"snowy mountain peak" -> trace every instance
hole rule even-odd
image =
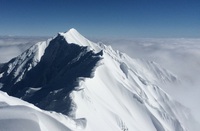
[[[59,32],[58,34],[66,37],[67,38],[71,37],[71,38],[75,36],[82,37],[84,37],[74,28],[69,29],[68,31],[64,32]],[[70,42],[70,40],[68,43],[73,43],[77,41],[72,41]],[[86,39],[85,37],[84,39]],[[78,39],[78,38],[77,37],[77,39]]]
[[[75,33],[81,34],[74,28],[69,29],[67,32],[70,33],[68,32]]]
[[[76,44],[80,46],[86,46],[90,49],[96,51],[94,52],[99,52],[100,50],[100,48],[94,43],[89,40],[79,33],[76,29],[72,28],[68,31],[63,33],[61,32],[60,31],[59,35],[64,37],[67,42],[67,43],[71,44],[73,44],[71,43]]]

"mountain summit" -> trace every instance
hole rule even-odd
[[[98,47],[98,45],[93,42],[92,42],[80,34],[76,29],[73,28],[68,31],[64,33],[61,32],[59,33],[58,34],[64,37],[67,42],[67,43],[72,44],[70,43],[76,44],[80,46],[85,46],[89,48],[95,52],[98,52],[102,50],[100,49],[102,48]]]
[[[46,41],[37,43],[17,57],[4,64],[0,64],[0,80],[1,90],[6,92],[10,95],[20,98],[33,104],[43,109],[62,113],[73,119],[82,119],[81,123],[77,122],[77,126],[83,123],[80,130],[93,131],[101,130],[110,131],[167,131],[183,131],[194,130],[188,121],[193,121],[192,117],[188,109],[172,99],[168,94],[159,87],[160,83],[168,82],[173,83],[177,81],[177,77],[165,69],[161,68],[156,62],[133,59],[127,55],[118,51],[113,50],[112,47],[92,42],[87,39],[74,29],[70,29],[68,32],[60,33],[55,37]]]

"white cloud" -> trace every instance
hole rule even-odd
[[[8,47],[0,47],[0,63],[2,63],[8,61],[12,58],[15,57],[21,53],[21,51],[18,47],[14,46],[10,46]]]

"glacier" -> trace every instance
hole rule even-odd
[[[147,61],[139,59],[133,59],[124,53],[114,50],[109,46],[92,42],[80,34],[77,30],[72,28],[68,32],[60,33],[54,37],[45,41],[37,43],[28,49],[22,54],[6,63],[0,65],[0,89],[12,96],[20,98],[21,100],[6,95],[6,99],[0,100],[2,112],[7,112],[8,114],[0,115],[0,125],[5,129],[13,130],[12,126],[2,126],[9,118],[16,125],[23,127],[22,123],[28,118],[27,125],[38,130],[47,130],[52,129],[44,126],[47,123],[52,125],[54,130],[63,130],[108,131],[193,131],[197,130],[198,123],[194,119],[189,110],[171,97],[160,87],[164,83],[175,83],[179,82],[178,77],[174,74],[153,61]],[[27,101],[20,111],[21,106],[17,101],[14,107],[6,101],[11,98],[21,102],[23,100]],[[23,116],[22,112],[34,114],[29,117]],[[13,117],[8,118],[10,112],[13,112]],[[59,115],[62,119],[60,124],[55,124],[60,122]],[[52,111],[59,112],[52,115]],[[35,106],[28,104],[27,102],[34,104]],[[2,92],[0,97],[5,96]],[[14,121],[17,119],[22,121]],[[54,117],[54,120],[49,119]]]

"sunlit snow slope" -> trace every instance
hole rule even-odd
[[[177,77],[165,69],[161,67],[155,62],[136,59],[132,59],[125,54],[114,50],[109,46],[101,44],[96,44],[88,40],[74,29],[72,29],[65,33],[60,33],[55,37],[45,42],[40,42],[33,46],[21,55],[4,64],[0,65],[0,85],[1,90],[5,91],[10,95],[18,97],[34,104],[42,109],[51,110],[63,113],[74,119],[81,119],[85,125],[82,130],[91,131],[166,131],[195,131],[195,126],[190,124],[195,123],[188,109],[184,107],[179,103],[175,101],[158,86],[161,83],[169,82],[174,83],[178,82]]]

